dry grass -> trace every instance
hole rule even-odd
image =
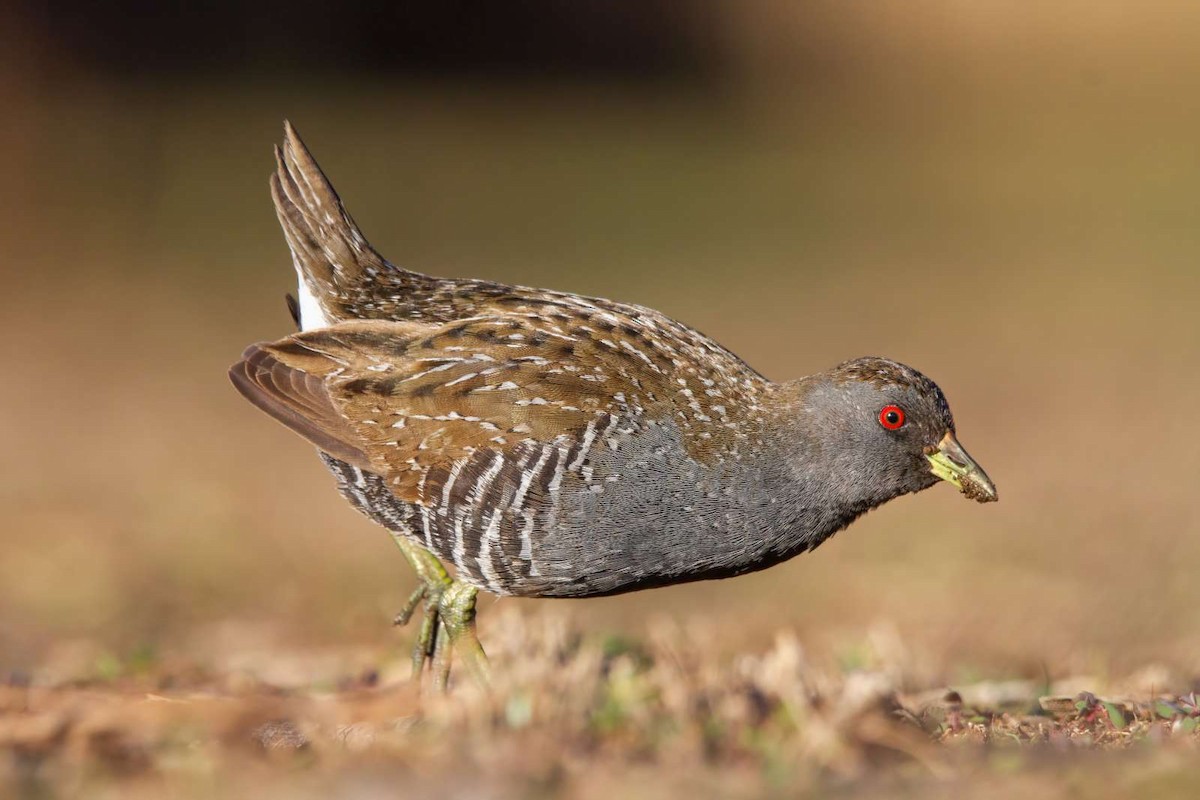
[[[1195,775],[1194,760],[1200,748],[1200,709],[1195,692],[1182,696],[1165,691],[1172,678],[1159,669],[1117,681],[1085,683],[1104,695],[1080,692],[1081,679],[943,685],[919,669],[894,631],[877,630],[859,647],[859,665],[812,660],[791,631],[781,631],[767,649],[730,658],[715,657],[712,627],[682,628],[668,619],[656,620],[645,638],[583,636],[564,615],[493,614],[488,636],[499,681],[491,694],[460,684],[445,696],[417,691],[401,654],[288,650],[263,640],[263,630],[229,630],[193,643],[189,659],[160,661],[147,652],[126,663],[97,657],[79,644],[51,658],[46,669],[0,688],[0,747],[11,756],[0,779],[32,796],[65,791],[194,797],[225,796],[270,787],[289,796],[373,797],[389,782],[413,794],[447,796],[648,797],[685,790],[705,796],[785,790],[789,793],[886,786],[897,792],[942,790],[1005,774],[1020,766],[1057,773],[1041,789],[1048,798],[1079,785],[1060,774],[1088,771],[1102,762],[1082,757],[1088,750],[1127,751],[1118,762],[1152,773]],[[1091,792],[1104,792],[1105,780],[1083,780]]]

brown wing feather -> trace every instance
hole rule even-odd
[[[708,463],[736,454],[739,440],[751,426],[724,425],[727,410],[740,406],[753,417],[757,394],[766,385],[738,362],[699,364],[679,359],[678,344],[652,325],[641,331],[630,326],[619,334],[534,315],[500,315],[439,324],[360,321],[297,334],[259,348],[251,366],[262,372],[269,355],[269,386],[287,382],[282,393],[288,413],[314,415],[307,430],[256,400],[256,404],[316,443],[312,429],[364,455],[368,469],[386,477],[393,492],[407,502],[427,504],[435,500],[455,465],[472,471],[502,455],[532,443],[567,448],[579,443],[599,420],[621,419],[627,427],[649,418],[677,424],[691,456]],[[324,391],[310,389],[315,379]]]
[[[370,462],[363,450],[354,443],[355,433],[332,404],[326,385],[320,378],[282,364],[261,345],[253,345],[245,351],[242,359],[230,369],[229,376],[237,390],[255,406],[329,454],[360,467],[369,468]]]

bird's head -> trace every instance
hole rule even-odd
[[[983,503],[998,499],[994,483],[956,440],[954,421],[943,393],[933,381],[912,368],[884,358],[870,357],[848,361],[810,380],[798,409],[807,438],[820,452],[815,461],[828,471],[823,478],[839,496],[859,499],[874,504],[902,494],[919,491],[945,479],[969,498]]]

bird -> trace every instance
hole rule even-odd
[[[452,652],[479,683],[487,685],[490,668],[476,632],[476,593],[543,598],[594,597],[755,572],[811,550],[871,509],[944,480],[978,503],[997,500],[995,484],[959,443],[950,407],[940,387],[917,370],[885,357],[860,357],[798,379],[773,382],[708,336],[651,308],[576,294],[479,280],[434,277],[391,264],[370,245],[293,126],[286,121],[269,188],[297,275],[297,298],[287,297],[298,332],[250,346],[228,372],[234,386],[249,402],[315,446],[346,501],[390,532],[420,580],[395,622],[405,624],[420,607],[424,614],[411,657],[417,678],[427,668],[439,686],[447,687]]]

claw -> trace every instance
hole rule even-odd
[[[412,654],[413,676],[418,681],[428,664],[433,677],[434,685],[444,691],[448,684],[452,651],[457,651],[469,673],[478,685],[486,688],[491,684],[486,656],[475,633],[476,588],[452,579],[435,555],[397,534],[395,540],[421,580],[421,584],[410,596],[404,607],[394,618],[393,625],[405,625],[410,621],[418,606],[423,606],[422,620]]]

